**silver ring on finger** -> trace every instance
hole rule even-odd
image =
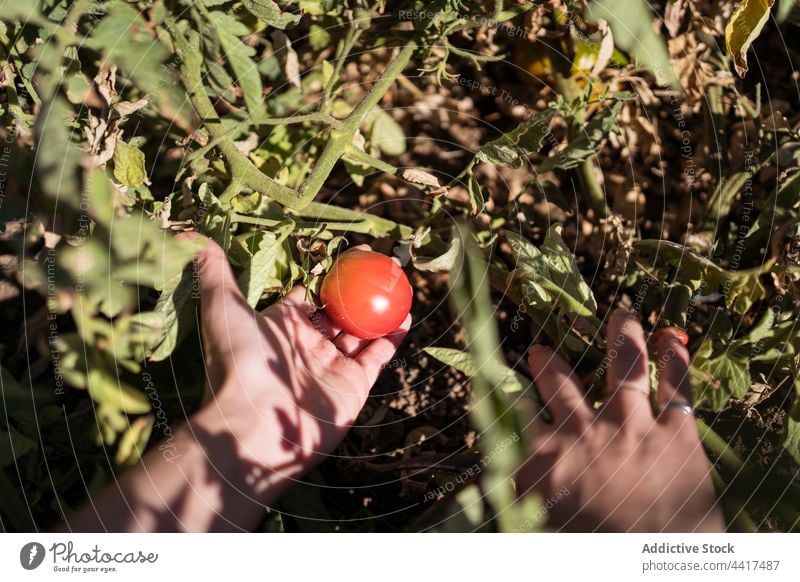
[[[683,402],[669,402],[662,408],[660,412],[664,413],[670,410],[678,410],[685,415],[690,416],[694,414],[694,408],[687,403]]]

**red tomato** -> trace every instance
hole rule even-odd
[[[658,334],[665,333],[669,333],[676,339],[684,346],[687,346],[689,342],[689,337],[686,331],[677,327],[672,326],[663,328],[656,333]]]
[[[400,266],[388,257],[379,253],[357,249],[353,249],[344,253],[336,260],[323,281],[320,294],[326,312],[333,322],[345,332],[361,339],[375,339],[397,330],[409,313],[412,300],[412,290],[407,278]]]

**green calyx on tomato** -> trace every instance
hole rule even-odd
[[[380,253],[357,249],[352,249],[340,255],[331,268],[322,283],[320,294],[326,312],[334,324],[347,333],[361,339],[375,339],[397,330],[406,318],[410,310],[412,299],[412,289],[402,268],[390,258]]]

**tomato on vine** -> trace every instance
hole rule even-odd
[[[345,332],[361,339],[375,339],[397,330],[408,315],[412,300],[412,289],[402,268],[389,257],[372,251],[352,249],[339,256],[324,279],[320,291],[320,296],[326,312],[333,322]]]

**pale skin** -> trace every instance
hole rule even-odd
[[[647,349],[643,327],[621,308],[611,315],[607,331],[606,380],[609,399],[599,411],[593,410],[583,395],[582,386],[569,366],[550,348],[535,345],[529,352],[529,362],[542,398],[553,416],[552,425],[536,418],[533,457],[520,471],[518,477],[522,491],[536,491],[548,500],[563,487],[570,492],[550,510],[549,526],[564,531],[712,532],[725,530],[723,516],[717,505],[708,466],[693,416],[670,404],[689,404],[692,400],[688,371],[689,355],[672,330],[663,330],[655,339],[656,363],[660,371],[657,389],[658,414],[651,407]]]
[[[410,316],[395,333],[367,342],[341,332],[305,301],[305,289],[295,288],[282,301],[258,314],[245,303],[222,249],[207,241],[197,260],[201,305],[200,322],[208,384],[207,402],[176,433],[169,449],[154,448],[136,465],[69,517],[59,529],[77,531],[234,531],[254,529],[269,506],[304,473],[333,452],[357,418],[380,372],[390,361],[412,323]],[[541,394],[555,418],[551,426],[537,419],[534,455],[517,475],[521,488],[545,495],[566,486],[571,493],[550,512],[553,527],[575,530],[721,531],[723,526],[692,417],[673,411],[654,419],[646,395],[630,390],[615,390],[608,407],[598,414],[590,409],[568,365],[548,348],[533,346],[529,359]],[[634,350],[641,355],[645,345],[640,325],[632,323],[623,336],[629,349],[609,363],[608,378],[612,386],[633,385],[649,390],[639,372],[647,360],[629,359]],[[661,401],[690,398],[685,371],[688,360],[686,350],[663,337],[658,349],[674,354],[665,360],[659,391]],[[622,327],[619,315],[609,323],[609,333]]]

